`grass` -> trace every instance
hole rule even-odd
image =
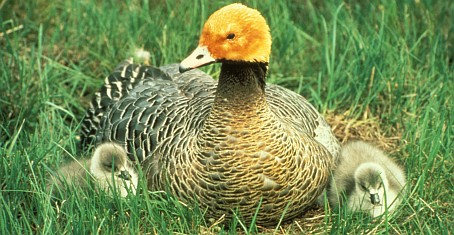
[[[21,1],[2,0],[0,6],[0,234],[122,233],[185,234],[285,233],[381,233],[404,234],[449,234],[453,231],[454,211],[453,159],[454,47],[454,3],[450,1],[420,0],[390,1],[319,1],[299,0],[277,1],[246,1],[247,5],[260,9],[271,26],[273,45],[268,81],[287,87],[305,96],[328,118],[340,140],[363,138],[375,142],[390,152],[392,157],[405,166],[410,187],[410,194],[397,212],[392,216],[377,220],[358,214],[347,213],[344,209],[319,209],[291,223],[274,228],[258,228],[235,220],[227,227],[202,219],[204,213],[194,205],[183,205],[170,195],[157,192],[147,192],[141,184],[141,197],[131,196],[125,199],[112,198],[102,193],[80,191],[68,186],[67,199],[56,207],[44,190],[49,173],[64,161],[89,155],[78,150],[78,129],[89,100],[115,66],[141,47],[151,52],[150,63],[156,65],[179,62],[195,47],[203,23],[210,13],[232,1],[129,0],[122,2],[110,0],[59,1]],[[216,76],[220,67],[216,65],[202,69]]]

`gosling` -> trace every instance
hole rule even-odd
[[[91,159],[80,161],[73,161],[61,167],[57,172],[57,176],[51,176],[48,185],[48,190],[50,193],[55,195],[57,189],[61,190],[64,184],[73,185],[82,188],[87,188],[92,183],[97,184],[98,188],[107,192],[112,196],[114,190],[120,197],[126,197],[130,193],[135,194],[138,182],[138,175],[137,173],[129,161],[124,148],[114,143],[105,143],[98,146],[95,150]]]
[[[404,170],[398,165],[382,151],[376,147],[363,141],[354,141],[343,146],[338,166],[334,172],[328,190],[328,199],[331,205],[336,206],[342,205],[346,202],[348,210],[353,211],[361,211],[369,213],[373,217],[377,217],[383,214],[387,210],[388,214],[392,213],[402,200],[403,189],[406,183]]]

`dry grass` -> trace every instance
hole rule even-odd
[[[345,111],[345,112],[338,114],[333,111],[328,112],[325,117],[327,121],[331,126],[335,135],[342,144],[354,140],[361,140],[375,144],[387,152],[392,153],[398,152],[404,146],[400,145],[402,138],[402,131],[399,127],[393,126],[387,126],[386,129],[395,135],[390,136],[386,134],[382,127],[383,123],[380,122],[380,118],[378,117],[369,116],[367,110],[360,119],[349,118],[350,110]]]

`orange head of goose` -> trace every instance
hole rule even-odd
[[[224,7],[215,12],[209,17],[204,26],[201,34],[198,47],[185,59],[180,64],[180,72],[186,71],[216,62],[257,62],[268,63],[271,49],[271,40],[270,29],[263,16],[256,10],[250,8],[238,3],[235,3]]]

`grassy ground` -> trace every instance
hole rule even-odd
[[[276,1],[247,1],[248,5],[260,10],[270,24],[274,41],[268,82],[280,84],[305,96],[327,117],[341,140],[361,138],[373,141],[383,147],[406,168],[411,193],[396,214],[381,220],[373,220],[360,214],[348,214],[343,210],[317,209],[290,224],[274,228],[260,228],[235,221],[227,228],[204,221],[197,206],[181,204],[170,195],[142,191],[142,197],[129,196],[126,200],[91,191],[78,191],[68,186],[67,200],[55,207],[45,192],[45,180],[49,173],[64,161],[86,155],[77,150],[78,128],[89,100],[115,65],[131,55],[139,47],[151,52],[150,64],[160,65],[181,61],[197,44],[198,35],[205,19],[216,9],[230,2],[201,0],[187,1],[138,0],[28,1],[1,0],[0,6],[0,234],[120,233],[125,234],[150,233],[162,234],[171,233],[183,234],[212,233],[229,234],[250,232],[295,234],[308,232],[321,233],[451,234],[454,222],[453,147],[454,59],[454,3],[450,1],[420,0],[390,1],[312,1],[308,0]],[[209,66],[205,71],[217,75],[219,66]]]

